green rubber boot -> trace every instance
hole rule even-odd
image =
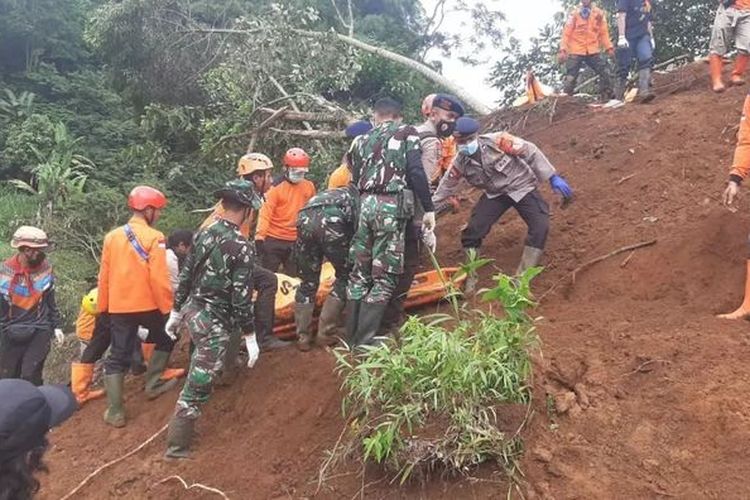
[[[104,414],[104,420],[107,424],[117,428],[125,427],[126,423],[123,401],[124,375],[123,373],[104,375],[104,382],[108,403],[108,407]]]
[[[178,379],[164,380],[160,378],[166,368],[171,353],[162,351],[155,350],[149,362],[146,374],[146,378],[145,391],[148,399],[152,400],[175,387],[178,383]]]
[[[182,417],[173,416],[169,424],[167,438],[167,450],[165,454],[166,458],[184,459],[189,457],[190,446],[193,438],[195,420]]]
[[[307,352],[312,348],[314,340],[314,336],[311,330],[311,326],[312,322],[315,305],[314,303],[308,304],[303,304],[295,303],[294,313],[296,328],[296,332],[298,337],[297,346],[300,351]]]
[[[316,339],[316,343],[320,346],[331,346],[337,343],[338,339],[335,335],[339,319],[343,313],[347,303],[329,294],[324,303],[321,310],[318,322],[318,330]]]

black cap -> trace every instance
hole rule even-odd
[[[0,385],[0,463],[7,461],[42,445],[49,429],[60,424],[69,418],[78,408],[75,397],[68,387],[60,385],[50,385],[37,387],[25,380],[17,379],[2,379]]]
[[[456,121],[455,130],[455,134],[461,136],[469,136],[474,134],[478,132],[480,128],[480,123],[476,119],[469,117],[461,117]]]
[[[457,113],[460,117],[464,115],[465,111],[463,106],[461,102],[455,97],[451,95],[445,94],[436,94],[432,102],[432,107],[441,109]]]

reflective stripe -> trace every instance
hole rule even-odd
[[[149,259],[149,254],[141,245],[137,239],[135,234],[129,224],[125,224],[123,227],[127,238],[133,248],[136,252],[143,260],[148,261]]]

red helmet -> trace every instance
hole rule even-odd
[[[160,209],[164,208],[167,204],[167,200],[164,194],[160,191],[154,188],[147,186],[136,186],[130,193],[128,197],[128,207],[134,210],[141,211],[149,207]]]
[[[310,164],[310,157],[303,149],[299,148],[290,148],[285,154],[283,158],[283,162],[285,166],[295,168],[308,168]]]
[[[422,103],[421,110],[422,114],[426,117],[429,116],[432,110],[433,102],[437,94],[430,94],[425,97]]]

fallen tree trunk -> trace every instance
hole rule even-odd
[[[302,121],[328,123],[332,122],[339,123],[346,123],[353,119],[352,117],[345,114],[307,112],[287,110],[280,119],[290,121]],[[260,108],[260,111],[267,114],[273,114],[277,112],[277,110],[270,108]]]

